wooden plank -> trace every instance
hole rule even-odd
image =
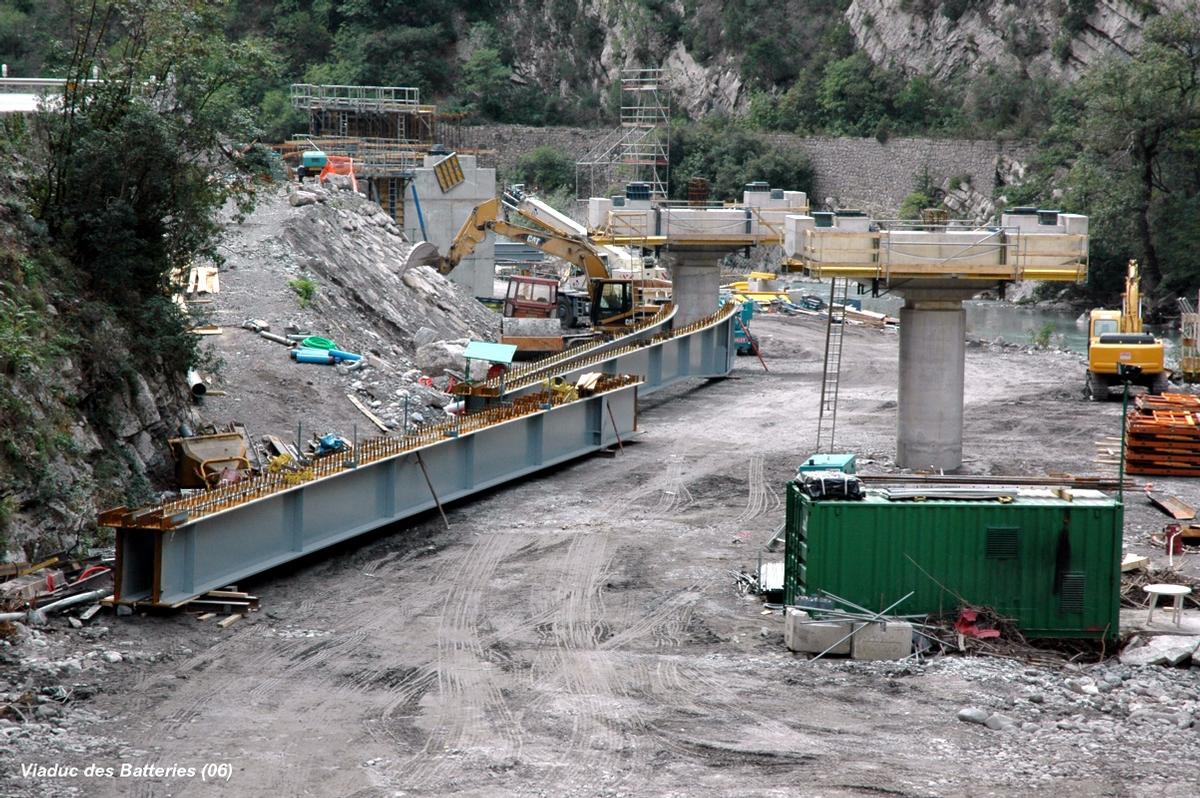
[[[101,608],[101,604],[97,603],[84,610],[79,616],[80,620],[86,621],[89,620],[97,614]]]
[[[232,614],[217,623],[222,628],[227,628],[238,621],[243,617],[241,614]]]
[[[1168,515],[1177,520],[1193,520],[1196,516],[1196,509],[1178,498],[1164,493],[1158,493],[1147,491],[1146,495],[1150,502]]]
[[[206,621],[211,619],[217,616],[217,613],[213,612],[207,612],[198,616],[197,619],[199,621]]]
[[[189,332],[198,335],[220,335],[224,333],[221,327],[216,325],[202,325],[190,329]]]
[[[0,578],[5,578],[17,576],[24,569],[30,564],[21,562],[23,563],[0,563]]]
[[[233,590],[212,590],[200,597],[204,599],[219,598],[233,599],[256,600],[256,597],[244,592]]]
[[[389,430],[387,425],[376,415],[357,397],[351,394],[346,395],[351,402],[358,409],[378,428],[386,434]]]
[[[210,600],[202,599],[194,599],[183,603],[189,606],[200,605],[204,606],[235,607],[241,607],[250,608],[252,602],[232,599],[216,599]]]

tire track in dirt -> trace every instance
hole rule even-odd
[[[666,469],[648,479],[641,485],[626,494],[615,503],[614,512],[618,514],[627,513],[636,508],[643,510],[655,518],[665,518],[683,511],[694,504],[695,499],[683,476],[683,461],[675,456],[670,456]]]
[[[272,703],[276,692],[316,669],[344,657],[349,658],[366,645],[370,629],[387,623],[387,618],[372,614],[366,627],[355,629],[355,618],[362,613],[355,600],[361,591],[361,583],[356,580],[335,579],[336,573],[321,582],[336,585],[331,589],[310,591],[295,605],[297,616],[307,618],[324,615],[320,623],[332,629],[351,629],[335,638],[314,640],[306,637],[262,639],[267,630],[263,625],[255,624],[232,631],[205,649],[177,663],[170,673],[149,674],[138,681],[129,698],[132,717],[137,717],[157,703],[160,710],[166,707],[154,697],[153,688],[159,686],[180,687],[175,676],[216,666],[223,667],[228,678],[226,692],[240,701],[247,697],[255,704]],[[149,722],[142,736],[151,750],[147,759],[153,765],[171,758],[172,743],[165,742],[207,710],[220,709],[221,699],[206,693],[192,700],[186,693],[201,688],[191,680],[181,687],[184,692],[167,699],[166,706],[187,702],[160,718]],[[155,792],[156,784],[138,784],[133,794],[148,798]],[[376,577],[400,568],[407,556],[383,570],[382,563],[375,570]],[[276,775],[286,780],[295,777],[295,769],[285,769]],[[279,784],[286,791],[288,784]]]
[[[418,708],[412,704],[424,693],[429,696],[423,719],[431,728],[421,749],[395,769],[379,774],[397,788],[407,790],[432,787],[448,768],[459,769],[465,766],[458,753],[484,757],[484,769],[498,756],[503,762],[519,759],[523,730],[490,672],[490,664],[481,641],[478,620],[483,614],[492,577],[502,561],[528,546],[514,535],[488,534],[477,539],[460,560],[447,562],[440,582],[446,591],[437,623],[436,662],[402,680],[392,692],[392,698],[379,716],[379,724],[397,743],[401,742],[397,732],[388,728],[409,718],[398,713],[411,707],[413,715]]]
[[[628,735],[616,730],[608,718],[609,698],[620,693],[620,683],[611,661],[599,649],[600,640],[607,632],[601,590],[608,571],[609,559],[607,540],[602,536],[593,534],[575,534],[560,566],[563,577],[550,599],[555,610],[549,629],[549,645],[539,649],[529,672],[530,688],[540,691],[530,710],[532,714],[551,709],[548,705],[553,698],[555,711],[565,702],[572,712],[569,734],[551,767],[539,767],[542,780],[531,791],[557,795],[594,794],[602,787],[600,777],[628,765],[617,761],[620,751],[629,747]],[[558,690],[566,691],[566,701]]]

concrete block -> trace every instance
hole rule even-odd
[[[1059,219],[1067,235],[1087,235],[1089,221],[1088,217],[1084,215],[1063,213],[1059,215]]]
[[[598,228],[608,224],[608,218],[609,214],[612,209],[612,203],[611,199],[602,197],[594,197],[589,198],[588,213],[588,223],[591,228]]]
[[[502,333],[506,335],[537,337],[547,337],[561,335],[562,331],[561,321],[557,318],[502,318]]]
[[[809,215],[785,215],[784,222],[785,237],[784,242],[784,251],[787,256],[793,257],[799,254],[804,242],[804,230],[815,228],[815,219]]]
[[[850,622],[817,622],[792,620],[789,649],[795,652],[815,654],[823,652],[833,647],[828,653],[832,655],[849,655],[851,650],[851,639],[838,643],[852,631],[855,625]],[[785,626],[785,643],[788,637]]]
[[[850,232],[869,232],[872,221],[869,217],[861,216],[849,216],[847,217],[839,216],[835,218],[835,225],[837,229]]]
[[[795,209],[808,207],[808,201],[806,192],[800,191],[785,191],[784,196],[786,207]]]
[[[784,636],[785,646],[790,650],[794,650],[793,643],[795,636],[794,630],[797,623],[810,620],[810,616],[807,612],[794,608],[790,607],[785,610],[784,621]]]
[[[912,652],[912,625],[906,622],[889,622],[885,623],[868,623],[851,639],[851,657],[860,660],[897,660],[909,656]]]

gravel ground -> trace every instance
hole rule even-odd
[[[919,663],[810,662],[782,648],[782,616],[739,594],[732,572],[754,567],[759,546],[782,521],[784,485],[814,443],[823,327],[804,319],[755,319],[771,372],[743,357],[731,379],[674,387],[642,402],[639,440],[615,458],[592,457],[450,507],[448,530],[436,516],[359,540],[241,586],[262,596],[264,610],[224,631],[188,616],[98,618],[79,631],[59,620],[0,645],[0,704],[27,694],[28,717],[0,719],[0,794],[16,796],[414,796],[418,795],[839,796],[1193,796],[1200,793],[1200,668],[1130,667],[1113,658],[1045,666],[1002,657],[946,656]],[[1118,430],[1120,403],[1093,405],[1082,400],[1083,365],[1077,355],[980,345],[967,353],[965,469],[976,474],[1098,473],[1092,442]],[[867,469],[887,469],[894,454],[897,336],[853,328],[847,332],[839,420],[841,446],[859,453]],[[1168,519],[1134,494],[1126,513],[1127,546],[1162,561],[1147,541]],[[1193,503],[1200,502],[1200,483],[1160,479],[1157,485]],[[31,764],[76,766],[76,776],[25,775],[20,768]],[[85,774],[89,766],[163,769],[114,776]],[[214,782],[198,775],[204,765],[228,766]],[[195,777],[167,768],[198,768]]]

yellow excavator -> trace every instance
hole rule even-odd
[[[1146,386],[1151,394],[1160,394],[1168,388],[1168,372],[1165,367],[1163,341],[1144,331],[1141,311],[1139,266],[1136,260],[1129,260],[1121,310],[1093,309],[1089,316],[1088,369],[1086,379],[1086,394],[1093,401],[1103,401],[1109,397],[1111,388],[1122,386],[1123,379],[1119,372],[1124,371],[1131,384]]]
[[[422,262],[435,266],[443,274],[448,274],[491,233],[519,242],[566,261],[579,268],[587,277],[587,292],[571,291],[557,286],[549,287],[546,279],[518,276],[511,277],[505,302],[506,314],[516,317],[558,317],[564,329],[579,328],[589,322],[592,329],[601,332],[618,332],[627,326],[656,313],[660,308],[643,302],[637,280],[611,277],[603,256],[584,234],[564,228],[564,223],[546,212],[558,214],[541,202],[526,210],[532,199],[519,192],[506,191],[503,200],[494,197],[477,205],[461,227],[445,256],[434,253],[421,255]],[[544,313],[525,300],[532,298],[544,308]],[[522,308],[519,313],[508,313],[508,308]]]

